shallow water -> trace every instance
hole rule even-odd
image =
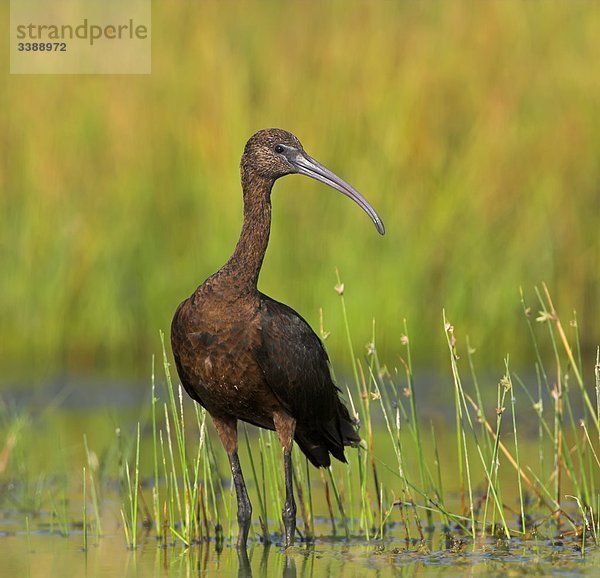
[[[258,539],[258,511],[256,500],[254,521],[247,556],[232,546],[228,538],[219,548],[214,540],[186,548],[179,542],[163,548],[152,530],[142,536],[137,550],[128,549],[119,512],[128,503],[119,489],[123,482],[116,476],[123,456],[132,455],[135,426],[145,415],[138,398],[133,397],[129,403],[123,398],[120,407],[77,404],[72,399],[60,409],[40,402],[38,411],[32,403],[18,431],[18,439],[6,472],[0,479],[0,576],[39,578],[77,576],[116,578],[132,576],[307,576],[311,577],[416,576],[581,576],[600,576],[600,548],[588,545],[582,553],[581,538],[570,535],[560,538],[546,512],[535,512],[533,520],[544,534],[528,540],[511,539],[510,543],[492,538],[475,543],[460,533],[445,534],[438,524],[424,542],[406,542],[398,511],[393,510],[385,540],[367,541],[362,535],[347,539],[334,536],[330,521],[322,516],[327,512],[322,484],[317,474],[312,475],[316,541],[284,551],[276,535],[272,546],[264,546]],[[95,473],[100,477],[102,537],[95,536],[90,494],[82,499],[82,467],[88,466],[83,448],[83,434],[100,462]],[[446,504],[461,512],[452,435],[440,435],[438,442],[446,492]],[[142,428],[141,457],[142,495],[151,504],[152,468],[152,430],[146,427]],[[377,451],[380,480],[392,495],[400,495],[397,480],[383,464],[394,462],[394,454],[385,445],[385,432]],[[516,482],[509,466],[499,472],[509,480],[504,485],[504,502],[512,508],[509,523],[518,528]],[[87,551],[83,549],[82,505],[86,503],[90,526]],[[526,437],[521,445],[522,458],[534,463],[537,449]],[[230,511],[234,504],[226,465],[221,464],[226,498]],[[356,466],[354,454],[349,454],[350,465],[335,465],[341,488],[347,471]],[[358,492],[346,498],[348,506],[358,503]],[[249,491],[254,495],[256,488],[248,470]],[[270,520],[270,529],[277,528],[278,521]],[[269,518],[280,506],[275,504],[270,511]],[[61,528],[60,516],[69,523]],[[411,446],[406,447],[409,462]],[[414,458],[411,471],[417,471]],[[351,525],[358,532],[359,523]],[[304,526],[299,516],[300,531]]]
[[[0,523],[0,558],[2,562],[2,576],[20,577],[83,576],[109,578],[135,576],[270,576],[296,577],[427,576],[530,576],[598,576],[600,572],[600,549],[592,548],[582,554],[579,541],[550,539],[522,541],[514,538],[509,544],[503,540],[489,539],[475,546],[466,538],[447,539],[441,531],[437,531],[424,543],[411,543],[391,538],[380,541],[367,542],[362,538],[341,539],[328,537],[326,532],[312,544],[300,544],[286,551],[277,544],[266,546],[251,540],[246,555],[227,543],[219,550],[214,541],[186,548],[176,545],[163,548],[153,535],[146,535],[138,549],[133,551],[126,548],[124,537],[115,519],[109,531],[101,537],[90,536],[87,552],[82,549],[83,537],[81,528],[70,528],[69,537],[64,537],[47,521],[32,522],[28,531],[15,521],[5,517]]]

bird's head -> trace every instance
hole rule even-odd
[[[380,234],[384,235],[385,231],[383,222],[377,213],[363,196],[349,184],[312,158],[305,152],[300,142],[293,134],[281,129],[272,128],[258,131],[248,141],[245,147],[241,162],[242,176],[253,174],[270,181],[274,181],[283,176],[296,173],[305,175],[321,182],[337,190],[352,199],[368,214]]]

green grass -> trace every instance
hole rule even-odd
[[[406,548],[421,552],[432,547],[432,536],[444,532],[448,549],[477,551],[491,542],[506,548],[557,536],[574,544],[583,555],[597,547],[600,534],[600,433],[597,395],[600,378],[599,350],[591,358],[579,353],[578,334],[573,323],[564,324],[545,286],[540,288],[535,305],[523,300],[522,330],[531,337],[536,354],[531,360],[534,370],[523,376],[514,371],[507,355],[496,379],[477,376],[477,354],[446,312],[440,320],[440,331],[447,339],[449,367],[437,386],[453,390],[456,427],[430,421],[416,403],[421,380],[413,372],[411,335],[404,324],[397,365],[385,365],[377,349],[377,332],[374,328],[365,354],[355,356],[355,378],[338,379],[339,386],[347,390],[350,408],[360,419],[364,446],[347,450],[348,465],[335,463],[329,471],[316,472],[298,450],[293,451],[299,534],[308,542],[330,534],[342,539],[361,536],[366,542],[405,541]],[[95,441],[60,442],[45,469],[36,461],[47,433],[44,423],[58,407],[54,404],[39,417],[0,404],[1,433],[5,443],[0,481],[5,489],[0,506],[6,512],[17,506],[29,537],[32,522],[50,514],[50,531],[70,539],[81,525],[84,551],[113,531],[119,518],[125,545],[134,551],[150,537],[166,549],[213,541],[218,550],[236,538],[235,499],[225,454],[216,439],[206,412],[186,397],[180,385],[172,380],[170,362],[163,343],[163,377],[151,376],[151,397],[131,426],[117,428],[117,434],[96,438],[97,426],[89,430]],[[250,540],[280,543],[283,484],[282,453],[275,434],[241,426],[241,459],[255,512]],[[338,294],[349,350],[356,352],[351,325],[345,312],[347,286],[338,278]],[[117,480],[120,490],[120,508],[111,496]],[[541,355],[548,341],[553,354]]]
[[[330,533],[344,537],[361,536],[367,541],[404,537],[409,542],[426,543],[432,531],[442,528],[457,540],[469,540],[474,550],[491,538],[510,543],[513,538],[527,541],[541,535],[572,536],[584,553],[588,544],[598,545],[600,484],[598,445],[589,435],[600,433],[597,410],[587,396],[592,384],[582,382],[581,388],[569,388],[567,384],[578,375],[583,379],[585,365],[568,365],[579,346],[567,338],[546,287],[538,293],[540,313],[532,327],[529,306],[524,309],[536,351],[541,351],[545,338],[556,346],[548,362],[536,357],[534,363],[549,385],[536,400],[537,383],[529,384],[513,371],[507,356],[496,384],[477,378],[474,352],[467,343],[468,355],[463,359],[457,330],[444,315],[442,328],[448,343],[450,378],[447,383],[455,391],[456,446],[442,442],[446,455],[442,465],[434,426],[431,445],[423,434],[425,425],[415,400],[415,379],[412,370],[410,337],[404,326],[402,363],[406,386],[379,361],[374,330],[366,357],[356,357],[356,393],[349,393],[351,408],[357,408],[365,444],[357,450],[348,449],[349,465],[334,464],[318,483],[315,474],[310,478],[306,459],[296,450],[294,457],[298,515],[304,522],[303,539],[315,538],[315,502],[331,523]],[[155,516],[154,527],[158,536],[167,526],[175,541],[187,545],[209,538],[215,527],[225,520],[225,539],[235,538],[235,501],[226,465],[220,477],[205,429],[207,415],[193,403],[199,431],[186,437],[186,419],[181,389],[171,382],[170,367],[163,349],[168,411],[163,422],[153,418],[153,431],[177,441],[180,470],[169,440],[169,453],[164,476],[155,476],[154,495],[164,494],[168,519]],[[255,511],[252,537],[266,544],[281,540],[282,458],[277,438],[271,431],[250,435],[244,425],[241,439],[247,455],[245,474]],[[338,278],[338,291],[343,312],[346,308],[343,285]],[[531,423],[539,423],[540,436],[523,434],[521,430],[532,431]],[[553,454],[551,469],[535,455]],[[129,506],[137,499],[127,475]],[[354,351],[350,326],[344,312],[349,348]],[[210,493],[197,490],[210,485],[220,498],[215,500]],[[132,541],[131,523],[124,523],[127,542]],[[200,511],[211,512],[204,520],[204,531],[200,531]],[[223,466],[224,452],[219,447],[217,461]],[[542,399],[556,402],[543,410]],[[551,386],[550,375],[554,374],[558,381]],[[153,405],[158,400],[153,388]],[[214,464],[207,469],[200,464]]]
[[[153,72],[151,76],[5,76],[0,91],[0,246],[1,382],[40,380],[61,372],[147,376],[147,360],[155,349],[156,327],[167,328],[176,305],[230,256],[241,226],[241,198],[237,166],[246,139],[257,129],[274,125],[292,129],[312,154],[359,188],[381,213],[389,233],[380,239],[365,214],[339,195],[301,177],[288,177],[275,186],[273,233],[260,284],[263,291],[295,307],[315,326],[322,305],[329,330],[339,335],[345,325],[331,289],[336,264],[352,290],[352,306],[347,313],[358,345],[369,341],[371,316],[378,319],[378,351],[389,360],[397,350],[402,319],[420,320],[411,330],[412,350],[419,367],[444,368],[446,343],[439,331],[439,312],[444,306],[468,331],[474,344],[496,343],[495,348],[481,348],[479,364],[486,370],[497,365],[509,349],[515,371],[527,364],[532,349],[515,316],[515,288],[547,282],[559,303],[578,303],[580,319],[599,319],[600,237],[597,232],[600,132],[598,107],[600,84],[589,68],[600,50],[599,13],[592,3],[546,2],[542,7],[515,2],[394,3],[341,0],[302,3],[250,0],[240,3],[153,4]],[[328,343],[340,371],[349,372],[353,361],[340,339]],[[586,358],[598,343],[595,325],[582,326],[579,343]],[[1,62],[8,63],[8,42],[0,46]],[[0,9],[8,23],[8,4]]]

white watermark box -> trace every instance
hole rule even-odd
[[[151,74],[151,0],[10,0],[10,73],[15,74]]]

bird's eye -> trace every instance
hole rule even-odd
[[[282,145],[277,145],[274,147],[274,151],[279,154],[283,153],[285,149],[284,148]]]

